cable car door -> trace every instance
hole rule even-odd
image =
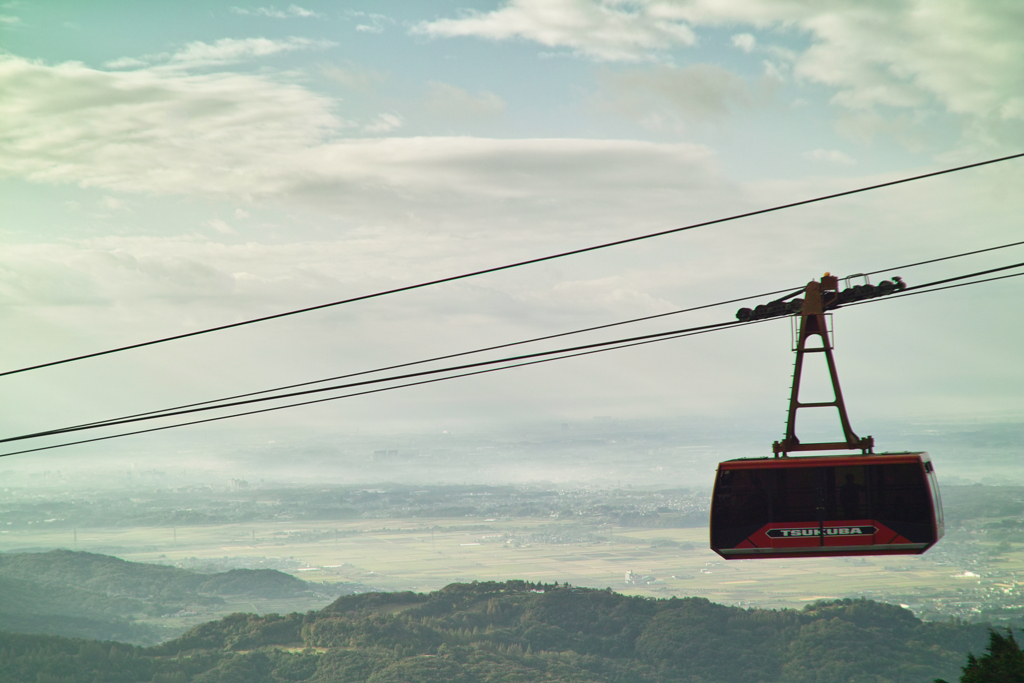
[[[834,467],[778,468],[774,473],[772,520],[765,534],[771,548],[782,550],[793,549],[832,548],[873,545],[876,530],[867,517],[867,483],[863,466]]]

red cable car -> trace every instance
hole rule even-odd
[[[873,454],[873,437],[860,438],[852,431],[846,413],[825,322],[823,297],[827,304],[837,301],[838,278],[826,275],[821,282],[809,282],[802,306],[786,438],[773,444],[774,458],[740,459],[719,463],[712,501],[710,531],[711,549],[726,559],[868,555],[923,553],[942,537],[944,528],[938,484],[927,452]],[[795,418],[799,408],[837,407],[846,441],[802,444],[795,434]],[[797,397],[805,352],[824,352],[835,394],[833,402],[801,403]],[[802,457],[788,457],[789,452],[836,450],[860,450],[861,454]],[[822,346],[806,348],[807,339],[816,335],[821,338]]]
[[[711,526],[711,548],[726,559],[834,555],[921,554],[942,537],[943,523],[939,491],[928,453],[896,453],[844,456],[744,459],[720,463],[712,503]]]

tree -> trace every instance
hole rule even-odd
[[[990,631],[990,639],[986,654],[979,659],[970,653],[960,681],[962,683],[1024,683],[1024,655],[1014,638],[1009,628],[1005,638],[994,630]],[[935,683],[946,683],[938,678]]]

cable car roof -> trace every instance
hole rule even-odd
[[[898,453],[822,455],[778,458],[769,457],[753,458],[743,458],[724,461],[719,464],[719,470],[760,469],[773,469],[824,466],[861,466],[871,464],[890,464],[913,463],[931,460],[926,452],[902,452]]]

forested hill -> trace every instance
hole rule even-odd
[[[202,574],[170,566],[131,562],[105,555],[65,550],[56,550],[42,553],[0,553],[0,576],[50,585],[71,586],[88,590],[139,599],[183,600],[196,593],[221,595],[226,594],[267,597],[290,597],[311,590],[308,584],[285,573],[273,570],[236,570],[215,574]]]
[[[145,644],[153,644],[179,633],[135,620],[175,612],[192,605],[216,606],[225,604],[225,599],[284,599],[315,595],[325,602],[336,595],[324,587],[307,583],[285,573],[269,569],[235,570],[214,574],[202,574],[174,567],[130,562],[104,555],[63,550],[40,553],[0,553],[0,630],[95,638],[107,638]]]
[[[969,651],[980,653],[988,641],[986,626],[922,622],[900,607],[860,600],[815,603],[801,611],[745,609],[718,605],[701,598],[653,600],[601,590],[511,582],[454,584],[434,593],[374,593],[343,597],[318,613],[261,616],[238,614],[196,627],[178,639],[147,649],[37,636],[2,636],[0,644],[0,680],[23,682],[152,681],[156,683],[265,683],[294,682],[441,683],[534,682],[738,683],[927,682],[939,677],[956,681]]]

